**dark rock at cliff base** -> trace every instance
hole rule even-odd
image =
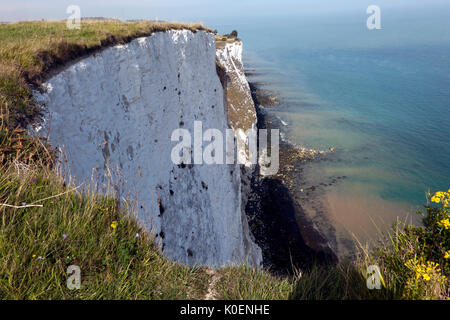
[[[312,150],[304,150],[296,148],[285,142],[280,142],[280,168],[277,174],[272,176],[253,176],[251,183],[251,193],[248,200],[246,210],[249,221],[249,225],[256,242],[263,251],[263,265],[278,274],[292,274],[296,269],[307,270],[314,264],[333,264],[337,262],[337,257],[329,246],[326,238],[319,232],[315,228],[303,210],[299,201],[295,195],[302,170],[300,164],[308,161],[312,161],[322,153]],[[260,107],[261,97],[254,83],[250,85],[257,110],[258,128],[277,127],[273,120],[268,113],[263,111]]]
[[[305,237],[311,242],[319,244],[327,241],[320,236],[306,220],[298,221],[298,217],[304,215],[300,206],[291,197],[289,191],[279,179],[267,178],[261,179],[255,176],[251,187],[253,192],[247,204],[247,210],[249,218],[249,225],[257,243],[262,249],[264,266],[275,273],[284,274],[293,274],[295,269],[307,270],[315,263],[321,264],[336,263],[336,258],[331,249],[321,248],[312,248],[305,243]]]
[[[279,96],[271,91],[270,90],[262,89],[258,83],[249,83],[252,96],[254,102],[257,107],[265,107],[276,106],[280,104],[279,100]]]

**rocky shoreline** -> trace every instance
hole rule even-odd
[[[260,176],[257,169],[251,180],[251,190],[246,208],[250,228],[257,244],[261,247],[263,255],[263,263],[266,268],[278,274],[290,274],[297,270],[304,270],[309,268],[315,263],[323,264],[336,263],[338,259],[325,236],[315,228],[312,222],[304,211],[297,193],[302,173],[302,166],[305,162],[314,161],[324,153],[320,151],[297,148],[288,142],[280,139],[280,167],[278,173],[272,176]],[[281,120],[271,115],[266,111],[266,107],[275,107],[279,104],[278,97],[273,95],[270,91],[260,88],[263,83],[249,82],[257,113],[258,122],[257,123],[258,129],[280,129],[283,125]]]

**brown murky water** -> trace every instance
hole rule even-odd
[[[329,239],[334,250],[340,257],[349,256],[356,252],[358,245],[373,245],[380,239],[383,233],[389,232],[393,223],[400,221],[411,223],[420,223],[420,216],[416,214],[417,208],[407,203],[383,199],[379,194],[379,190],[369,184],[352,181],[351,176],[339,176],[346,179],[335,179],[338,181],[331,185],[322,182],[329,180],[323,165],[314,166],[314,164],[308,164],[303,171],[304,183],[317,186],[313,192],[309,192],[308,196],[303,197],[302,204],[303,209],[321,232]]]

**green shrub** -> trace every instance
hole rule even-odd
[[[423,226],[405,225],[401,223],[394,225],[394,232],[389,237],[389,244],[381,245],[373,251],[371,259],[380,266],[387,280],[388,285],[400,292],[400,296],[407,299],[444,299],[449,297],[448,289],[449,285],[448,278],[450,274],[450,226],[449,222],[450,210],[450,189],[449,192],[438,192],[431,198],[433,205],[426,206],[423,219]]]

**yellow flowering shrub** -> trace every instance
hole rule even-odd
[[[449,192],[445,192],[441,191],[435,193],[431,198],[432,203],[440,204],[441,208],[437,224],[446,230],[450,230],[450,190],[447,191]]]
[[[414,274],[407,280],[406,287],[406,291],[411,298],[422,297],[434,297],[440,293],[445,289],[448,280],[446,276],[442,274],[442,270],[439,268],[439,264],[431,261],[427,261],[425,262],[423,258],[419,259],[415,258],[407,261],[405,265],[409,271]]]
[[[429,261],[426,262],[426,264],[416,259],[410,259],[404,264],[408,269],[415,272],[415,279],[427,281],[436,282],[440,284],[444,284],[447,279],[446,276],[442,275],[441,270],[439,267],[439,264]]]
[[[444,259],[450,259],[450,250],[446,251],[444,255]]]
[[[447,208],[450,207],[450,188],[447,193],[442,191],[437,192],[431,197],[431,201],[435,203],[441,204],[443,208]]]
[[[449,192],[445,192],[441,191],[437,192],[431,197],[431,201],[434,203],[440,204],[442,209],[441,211],[441,215],[439,220],[438,225],[442,227],[446,230],[450,230],[450,190],[447,191]]]
[[[444,218],[446,219],[443,219],[439,221],[439,225],[440,225],[446,229],[446,230],[450,229],[450,219],[448,218]]]
[[[379,264],[390,273],[388,281],[401,291],[400,297],[408,299],[450,299],[450,287],[449,283],[450,271],[450,190],[446,192],[440,191],[429,196],[429,203],[422,212],[417,212],[423,215],[423,225],[419,226],[398,224],[394,225],[395,236],[390,236],[393,245],[378,248],[375,255]]]

